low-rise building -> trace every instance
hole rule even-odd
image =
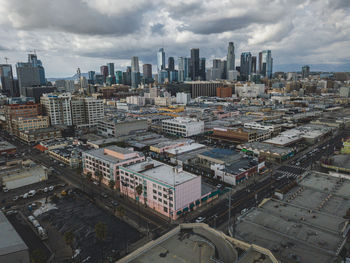
[[[10,143],[6,141],[0,141],[0,155],[2,156],[4,155],[15,154],[17,149],[16,146],[15,146]]]
[[[29,255],[29,249],[25,243],[5,216],[1,210],[0,212],[0,262],[13,262],[30,263],[31,261]]]
[[[49,127],[49,128],[36,129],[36,130],[23,131],[19,132],[19,138],[23,141],[29,144],[47,140],[55,139],[60,138],[62,137],[61,130],[57,129],[53,127]]]
[[[187,172],[183,171],[181,167],[173,167],[149,158],[145,161],[125,167],[120,167],[120,189],[121,193],[146,205],[157,212],[170,218],[175,219],[184,212],[192,210],[199,206],[203,202],[207,200],[211,192],[202,193],[202,186],[201,177]],[[138,191],[142,192],[139,195]]]
[[[86,149],[87,151],[86,147],[78,146],[74,145],[70,145],[65,147],[61,148],[52,149],[47,151],[50,157],[51,157],[64,164],[73,168],[77,168],[80,166],[82,158],[82,154]]]
[[[125,135],[128,135],[137,131],[143,130],[147,130],[148,128],[148,123],[146,119],[128,119],[121,121],[111,118],[107,118],[109,119],[104,119],[99,121],[97,126],[98,134],[105,136],[110,136],[117,137]]]
[[[211,137],[214,139],[224,140],[237,143],[260,141],[262,141],[271,138],[272,131],[268,130],[255,130],[241,127],[239,128],[214,128]]]
[[[199,121],[196,119],[178,117],[176,118],[162,121],[162,128],[163,132],[173,135],[184,137],[189,137],[195,135],[200,134],[204,132],[204,121]]]
[[[96,175],[100,174],[103,176],[102,183],[108,185],[109,181],[113,180],[115,182],[115,186],[119,189],[120,183],[119,167],[137,163],[145,160],[144,154],[129,149],[123,148],[116,146],[108,146],[108,147],[91,150],[83,153],[82,156],[82,160],[83,170],[84,174],[90,173],[96,179],[98,179]]]
[[[37,116],[35,117],[26,117],[28,118],[23,117],[19,117],[12,120],[13,133],[18,136],[19,132],[24,131],[39,129],[44,128],[48,128],[50,123],[49,122],[49,117],[47,116]]]

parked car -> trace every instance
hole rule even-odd
[[[205,221],[205,217],[199,217],[194,221],[197,223],[201,223]]]
[[[45,187],[43,190],[43,192],[47,193],[49,191],[48,187]]]
[[[112,199],[111,204],[114,206],[118,206],[119,204],[117,201],[113,200]]]
[[[94,180],[93,184],[98,185],[99,185],[99,183],[95,181]]]
[[[28,193],[28,197],[33,197],[36,193],[36,191],[34,190],[30,190]]]
[[[28,219],[31,223],[32,222],[35,220],[35,217],[31,215],[29,217],[28,215]]]
[[[105,193],[101,193],[101,197],[106,198],[109,196]]]
[[[23,199],[29,198],[28,197],[28,193],[24,193],[26,194],[23,194],[23,197],[22,195]]]
[[[15,198],[14,196],[12,200],[14,201],[17,201],[19,197],[18,196],[15,196]]]
[[[7,215],[17,214],[19,212],[16,210],[10,210],[6,212],[6,216]]]
[[[3,192],[5,192],[5,193],[9,191],[9,189],[5,187],[3,188]]]
[[[33,220],[32,224],[33,222],[33,224],[36,228],[39,227],[40,227],[40,223],[35,219],[36,220]]]
[[[48,190],[49,188],[49,191],[53,191],[54,190],[54,186],[49,186]]]
[[[218,184],[216,187],[219,189],[223,188],[222,187],[222,184]]]

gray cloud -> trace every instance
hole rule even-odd
[[[4,55],[10,57],[12,62],[25,60],[27,51],[37,49],[46,69],[48,76],[71,75],[79,65],[83,71],[98,70],[99,65],[109,62],[116,62],[116,68],[125,67],[126,61],[130,61],[131,56],[139,56],[141,62],[155,64],[158,47],[164,46],[167,56],[190,56],[190,48],[196,47],[200,48],[200,56],[207,58],[209,66],[211,58],[222,58],[226,56],[228,41],[234,41],[236,46],[236,63],[239,63],[240,52],[250,51],[255,55],[262,49],[271,49],[273,54],[275,69],[288,65],[311,64],[318,65],[325,64],[342,64],[349,60],[350,48],[350,1],[346,0],[249,0],[229,0],[225,1],[209,0],[134,0],[130,1],[118,0],[25,0],[0,0],[0,34],[2,38],[0,49]]]

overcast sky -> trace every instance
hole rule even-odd
[[[327,70],[350,71],[350,0],[215,0],[0,0],[0,63],[5,63],[4,56],[9,57],[9,63],[14,64],[19,61],[26,61],[28,51],[35,49],[45,68],[47,77],[71,77],[79,66],[84,73],[90,70],[99,70],[99,66],[108,62],[115,62],[115,70],[122,69],[129,65],[131,56],[139,56],[140,64],[147,63],[156,64],[156,53],[160,46],[165,48],[166,56],[174,56],[177,65],[177,56],[190,56],[190,48],[196,47],[200,48],[200,57],[207,57],[207,67],[213,58],[222,58],[226,56],[228,41],[234,41],[236,49],[236,65],[239,65],[240,52],[251,51],[255,56],[262,49],[271,49],[274,60],[274,71],[283,70],[288,71],[299,70],[300,65],[307,64],[312,65],[311,70]]]

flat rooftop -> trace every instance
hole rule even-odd
[[[230,150],[228,149],[214,148],[210,150],[199,154],[199,157],[203,158],[208,157],[213,159],[220,160],[220,162],[224,162],[224,163],[228,164],[241,158],[241,155],[235,151]]]
[[[5,151],[9,150],[16,149],[16,146],[15,146],[10,143],[6,141],[0,141],[0,151]]]
[[[267,263],[278,262],[268,251],[263,248],[255,248],[249,244],[240,241],[227,236],[221,232],[215,230],[204,224],[182,224],[159,238],[157,240],[151,241],[142,247],[133,252],[116,263],[174,263],[197,262],[217,262],[230,263],[234,262],[241,263],[250,263],[254,262]]]
[[[4,215],[2,211],[0,211],[0,256],[1,256],[19,251],[28,250],[28,248],[24,242]]]
[[[135,152],[129,149],[116,146],[107,146],[109,147],[95,149],[85,152],[85,154],[93,156],[96,158],[107,161],[113,163],[119,163],[119,162],[127,160],[128,159],[121,159],[104,153],[104,149],[108,149],[122,154],[128,154],[133,153]]]
[[[324,263],[333,262],[340,251],[341,245],[348,233],[349,225],[348,227],[349,220],[344,217],[348,208],[350,207],[350,181],[315,172],[310,172],[300,181],[298,186],[293,188],[282,200],[271,199],[252,210],[245,215],[239,217],[236,227],[236,238],[240,238],[247,242],[254,242],[271,250],[275,255],[279,259],[283,262],[317,262]]]
[[[246,149],[258,150],[261,151],[273,153],[277,153],[281,155],[286,154],[287,154],[293,151],[293,149],[292,148],[280,146],[276,146],[271,144],[260,142],[251,142],[249,143],[245,143],[240,146]]]
[[[177,172],[175,171],[174,167],[152,159],[146,161],[134,164],[126,167],[127,170],[133,171],[147,176],[153,178],[166,184],[174,186],[174,180],[176,185],[181,184],[185,182],[193,179],[197,177],[196,175],[190,173],[185,171],[181,171]],[[145,165],[152,165],[154,166],[147,169]]]
[[[177,155],[193,151],[204,148],[207,146],[202,144],[196,143],[192,143],[190,144],[189,144],[182,146],[167,150],[165,152],[173,155]]]
[[[333,155],[332,159],[333,157],[334,162],[333,166],[341,167],[345,168],[350,169],[350,155],[348,154],[340,154],[338,155]]]

